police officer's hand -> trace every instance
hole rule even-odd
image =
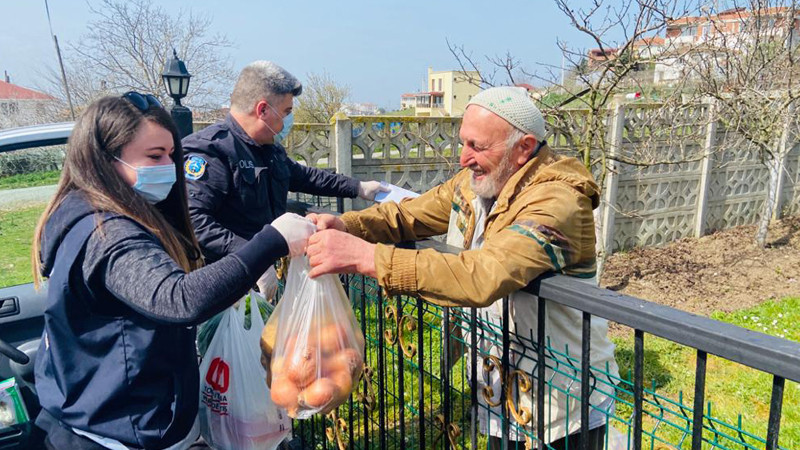
[[[316,227],[313,222],[294,213],[285,213],[273,221],[271,225],[283,236],[289,248],[289,252],[290,256],[299,256],[304,253],[309,237],[316,232]]]
[[[335,229],[341,231],[347,231],[346,226],[342,220],[338,217],[330,214],[319,214],[311,213],[306,216],[306,218],[312,221],[316,226],[318,231],[329,229]]]
[[[358,196],[363,199],[373,201],[377,193],[382,192],[389,192],[390,188],[377,181],[367,181],[365,182],[360,182]]]

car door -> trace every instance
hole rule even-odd
[[[59,124],[0,131],[0,382],[13,377],[20,389],[30,420],[27,424],[0,427],[0,449],[17,449],[42,448],[42,434],[32,423],[40,409],[35,390],[33,366],[44,323],[43,315],[46,305],[46,285],[38,290],[33,287],[30,265],[30,251],[35,224],[54,193],[64,154],[64,144],[72,124]]]

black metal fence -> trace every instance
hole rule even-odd
[[[347,402],[332,414],[294,423],[294,445],[304,448],[379,449],[446,448],[487,449],[486,427],[480,422],[495,419],[502,429],[501,448],[553,448],[545,419],[549,408],[544,399],[557,393],[567,401],[580,403],[579,417],[567,418],[567,427],[580,433],[588,433],[590,414],[603,413],[609,427],[604,439],[607,449],[717,448],[722,449],[789,449],[779,443],[785,380],[800,381],[800,344],[606,290],[568,276],[556,275],[540,278],[525,289],[537,296],[538,324],[544,325],[547,307],[562,305],[582,311],[582,349],[554,348],[541,325],[535,335],[521,336],[509,330],[509,299],[502,299],[502,319],[499,323],[480,319],[475,309],[442,308],[412,297],[385,297],[373,279],[356,276],[342,276],[367,343],[364,372],[358,388]],[[769,417],[759,431],[718,418],[705,403],[707,355],[715,355],[773,375]],[[644,385],[644,341],[647,334],[696,349],[694,394],[692,401],[672,398]],[[626,377],[607,367],[589,366],[591,321],[603,319],[634,329],[633,371]],[[476,385],[494,372],[500,373],[501,392],[493,392],[491,387]],[[613,400],[610,405],[591,404],[588,398],[598,392]],[[433,248],[444,252],[454,250],[432,241],[416,243],[417,248]],[[499,356],[487,353],[479,342],[491,342],[501,352]],[[456,359],[452,348],[465,345],[469,357]]]

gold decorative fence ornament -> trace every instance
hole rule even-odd
[[[363,380],[366,380],[366,387],[365,391],[359,390],[357,396],[358,401],[364,404],[366,410],[370,412],[374,410],[375,406],[375,394],[372,379],[373,372],[371,368],[365,364],[364,364],[359,383]]]
[[[284,281],[286,274],[287,269],[288,271],[289,258],[285,256],[280,259],[276,271],[276,275],[279,280]]]
[[[402,351],[407,358],[412,358],[416,355],[417,347],[415,344],[405,342],[405,338],[401,328],[405,327],[406,331],[412,332],[417,329],[417,322],[415,318],[409,315],[403,315],[398,323],[398,327],[401,331],[399,335],[400,345]]]
[[[507,406],[511,414],[518,423],[519,425],[524,426],[532,421],[532,415],[530,409],[523,406],[518,411],[514,403],[514,395],[510,395],[511,390],[513,387],[514,381],[516,378],[519,392],[523,394],[528,393],[532,387],[532,383],[530,378],[527,374],[520,370],[516,369],[511,372],[508,377],[508,386],[506,390],[507,396]]]
[[[399,327],[399,319],[396,306],[388,305],[384,309],[384,315],[386,319],[391,323],[384,332],[384,338],[388,345],[393,345],[396,343],[398,338],[398,334],[401,334]]]
[[[484,358],[483,363],[483,369],[489,378],[487,379],[491,380],[491,373],[494,370],[498,370],[502,384],[504,377],[501,360],[495,356],[490,355]],[[501,398],[497,401],[493,401],[494,391],[491,385],[491,381],[482,388],[482,393],[487,404],[491,407],[499,407],[502,403],[503,399]]]
[[[525,450],[532,450],[538,448],[534,443],[532,438],[531,437],[526,435],[525,438]]]
[[[445,426],[444,416],[441,414],[434,416],[434,424],[439,430],[434,440],[434,444],[438,443],[444,435],[445,429],[446,428],[448,437],[449,447],[454,450],[458,448],[456,445],[457,439],[461,434],[460,428],[457,424],[449,423]]]
[[[487,404],[491,407],[497,407],[505,403],[510,413],[520,426],[524,426],[532,421],[532,414],[530,409],[526,407],[517,408],[514,402],[514,397],[511,393],[516,379],[519,392],[524,393],[529,393],[532,387],[532,382],[529,376],[524,372],[517,369],[510,372],[507,377],[503,374],[502,363],[498,357],[490,355],[484,358],[483,363],[483,369],[490,379],[492,370],[497,370],[500,375],[501,384],[506,385],[506,398],[494,401],[495,392],[492,386],[488,384],[482,388],[482,393]]]
[[[347,448],[346,439],[341,436],[346,436],[348,429],[347,423],[343,418],[339,418],[337,410],[335,408],[331,413],[327,415],[327,418],[331,420],[333,425],[329,427],[326,427],[326,435],[329,442],[336,444],[339,450],[344,450]]]
[[[416,319],[409,315],[399,315],[396,306],[387,305],[384,309],[384,314],[386,318],[391,324],[384,332],[384,338],[388,345],[395,345],[399,339],[400,347],[404,355],[408,358],[412,358],[416,355],[417,348],[415,344],[407,343],[403,332],[403,327],[407,331],[412,332],[417,329]]]

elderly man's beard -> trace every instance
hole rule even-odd
[[[473,191],[478,197],[486,199],[496,198],[506,183],[515,172],[516,168],[512,160],[511,151],[507,151],[498,166],[492,170],[482,181],[477,181],[473,178],[470,179],[471,183],[471,187]]]

